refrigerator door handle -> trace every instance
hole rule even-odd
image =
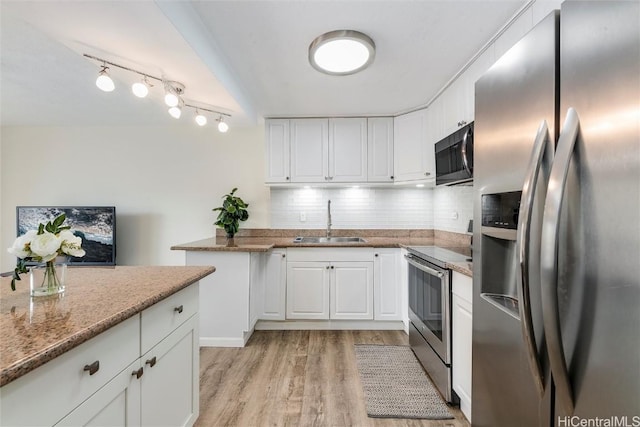
[[[470,129],[467,129],[463,137],[462,142],[462,154],[463,166],[469,175],[469,176],[473,176],[472,171],[469,166],[467,151],[470,134]]]
[[[551,162],[553,157],[553,149],[546,120],[543,120],[538,129],[529,162],[526,171],[522,192],[520,211],[517,229],[516,247],[517,261],[517,281],[519,296],[519,312],[522,328],[522,332],[527,352],[527,357],[533,378],[540,397],[544,395],[544,377],[539,359],[532,319],[530,295],[529,272],[530,242],[530,233],[534,199],[540,169],[545,157]]]
[[[548,184],[542,223],[541,256],[540,260],[541,270],[541,289],[543,321],[550,366],[560,403],[567,415],[572,415],[574,410],[573,393],[569,377],[562,341],[558,305],[558,237],[561,209],[569,167],[579,130],[579,119],[577,113],[573,108],[569,108],[560,134]]]

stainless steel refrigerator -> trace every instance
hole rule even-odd
[[[519,426],[640,425],[640,2],[635,1],[566,1],[496,62],[476,84],[474,199],[474,257],[472,421],[474,426],[508,427]]]

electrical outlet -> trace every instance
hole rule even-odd
[[[306,213],[304,212],[300,212],[300,217],[299,215],[300,221],[301,222],[306,222]]]
[[[457,220],[459,216],[458,213],[459,212],[453,211],[451,215],[451,219]]]

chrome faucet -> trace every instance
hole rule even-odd
[[[331,200],[328,200],[327,209],[327,224],[326,237],[331,237]]]

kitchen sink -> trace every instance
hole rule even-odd
[[[324,244],[337,243],[366,243],[365,239],[358,237],[297,237],[294,239],[294,243],[310,243],[319,244],[326,243]]]

